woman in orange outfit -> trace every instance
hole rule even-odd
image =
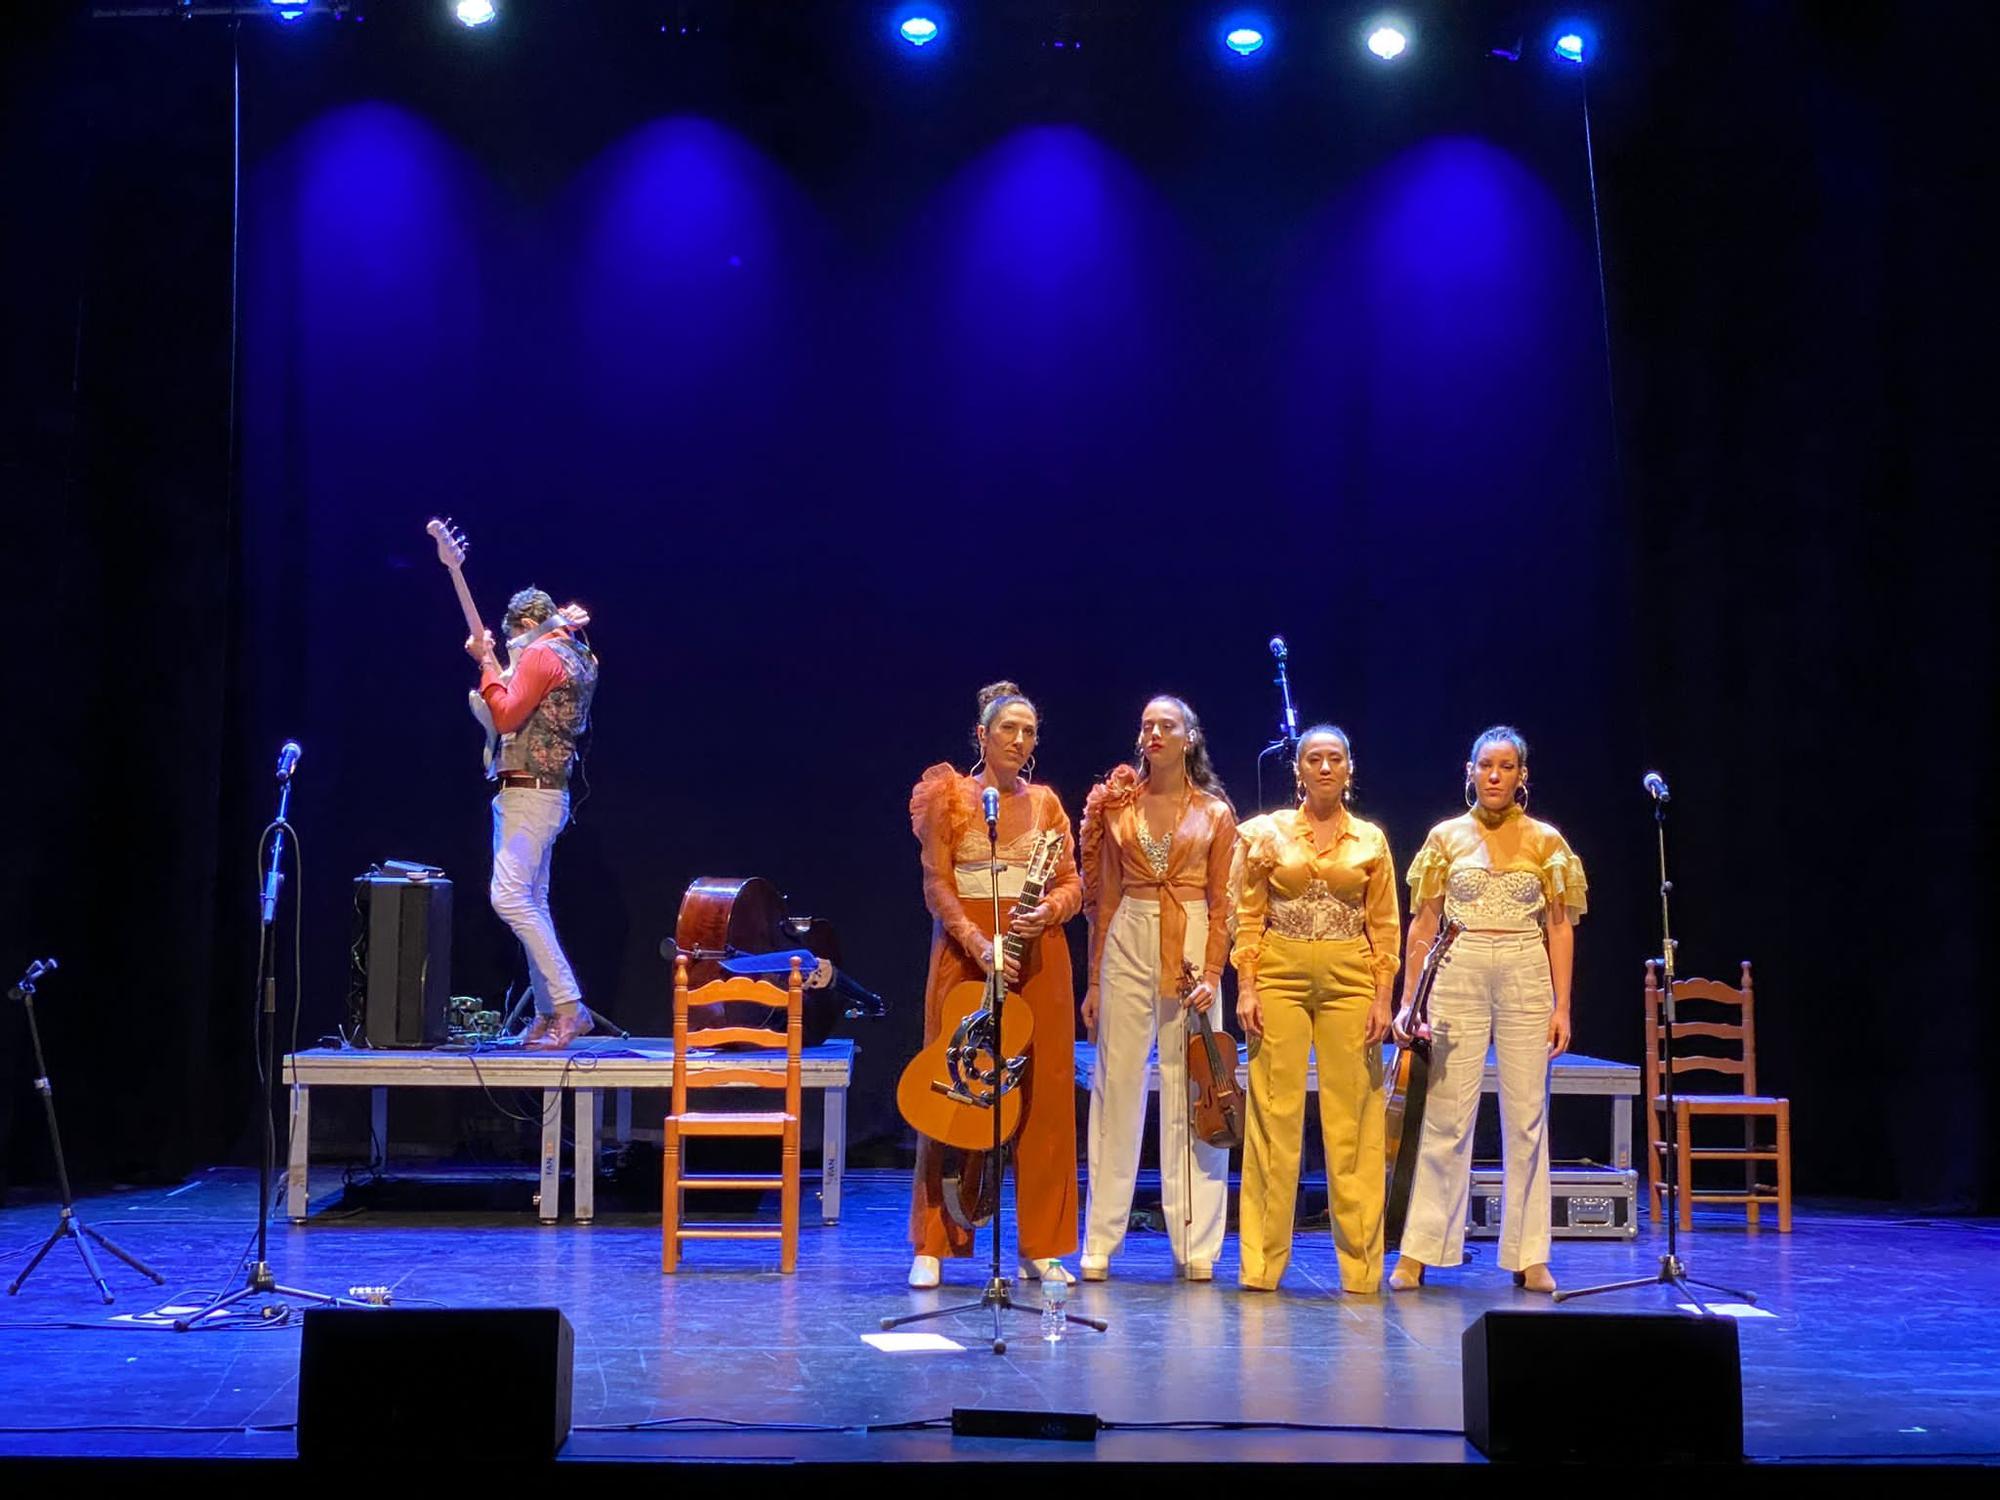
[[[942,1030],[942,1001],[954,985],[983,981],[998,962],[992,895],[997,881],[1003,930],[1028,941],[1022,962],[1007,967],[1012,1003],[1026,1002],[1034,1019],[1020,1128],[1014,1138],[1019,1272],[1023,1279],[1073,1280],[1060,1259],[1077,1247],[1077,1169],[1073,1070],[1076,1010],[1068,948],[1061,929],[1082,907],[1070,820],[1054,792],[1027,779],[1040,729],[1036,707],[1009,681],[982,690],[975,736],[981,760],[968,775],[943,762],[928,769],[912,791],[912,826],[920,843],[925,901],[935,920],[925,1001],[924,1038],[927,1047]],[[910,1220],[913,1260],[908,1284],[922,1288],[938,1285],[942,1259],[973,1254],[973,1234],[943,1211],[945,1146],[920,1134]],[[1023,907],[1017,903],[1035,836],[1049,830],[1063,836],[1059,861],[1038,905]],[[980,797],[987,787],[999,792],[997,867],[980,810]]]

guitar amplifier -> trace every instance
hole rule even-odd
[[[1637,1172],[1585,1165],[1556,1166],[1550,1171],[1552,1233],[1555,1239],[1632,1239],[1637,1237],[1636,1206]],[[1499,1237],[1503,1200],[1503,1172],[1498,1164],[1482,1163],[1473,1167],[1468,1212],[1467,1238],[1492,1239]]]
[[[355,880],[354,953],[349,992],[350,1033],[357,1043],[379,1048],[435,1046],[447,1041],[450,970],[452,883],[447,879],[370,873]]]

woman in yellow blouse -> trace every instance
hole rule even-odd
[[[1400,958],[1394,864],[1383,832],[1349,812],[1354,768],[1348,737],[1332,725],[1307,730],[1297,751],[1298,808],[1251,819],[1239,829],[1240,894],[1233,964],[1239,977],[1238,1017],[1253,1042],[1240,1209],[1241,1286],[1274,1290],[1290,1261],[1309,1054],[1317,1054],[1320,1111],[1334,1238],[1343,1289],[1360,1295],[1378,1291],[1382,1269],[1385,1172],[1384,1079],[1380,1043],[1390,1027],[1392,989]]]
[[[1531,1291],[1553,1292],[1557,1287],[1548,1265],[1551,1230],[1547,1112],[1549,1062],[1569,1046],[1574,925],[1587,910],[1587,883],[1581,863],[1556,828],[1528,816],[1528,751],[1519,732],[1505,725],[1488,729],[1475,740],[1466,767],[1467,814],[1436,826],[1409,870],[1413,911],[1409,940],[1412,953],[1424,951],[1447,916],[1465,924],[1440,970],[1429,1006],[1433,1048],[1419,1158],[1392,1287],[1405,1290],[1421,1284],[1426,1267],[1462,1262],[1473,1140],[1489,1037],[1497,1057],[1505,1184],[1498,1263]]]

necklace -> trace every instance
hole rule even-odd
[[[1142,808],[1135,800],[1133,806],[1136,837],[1142,854],[1156,876],[1165,876],[1169,865],[1172,845],[1175,833],[1186,815],[1192,796],[1192,783],[1186,789],[1171,826],[1166,834],[1157,838],[1151,833]]]

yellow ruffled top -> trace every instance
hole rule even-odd
[[[1570,924],[1579,921],[1588,910],[1588,885],[1583,863],[1554,826],[1530,817],[1516,806],[1492,821],[1474,812],[1434,826],[1407,873],[1413,909],[1430,900],[1444,899],[1447,917],[1457,917],[1476,929],[1539,926],[1549,910],[1560,910]]]

